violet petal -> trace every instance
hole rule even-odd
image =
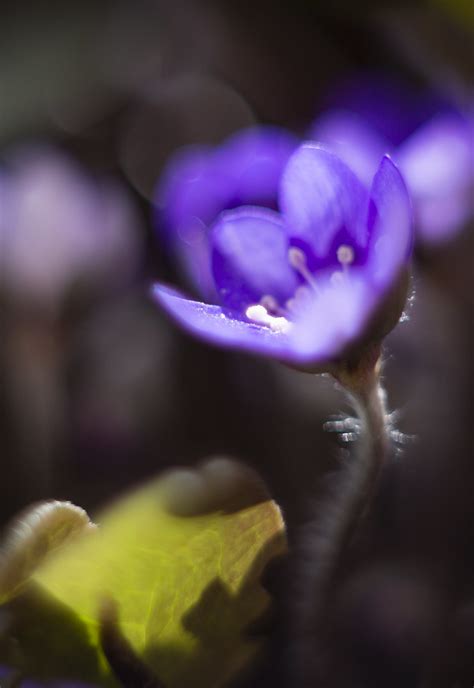
[[[380,160],[383,155],[390,152],[391,147],[389,143],[373,129],[358,115],[349,111],[341,110],[331,110],[323,115],[314,122],[310,133],[314,139],[330,147],[356,174],[363,183],[369,188]]]
[[[153,294],[155,298],[173,318],[184,328],[200,338],[216,345],[233,348],[237,348],[278,358],[291,359],[291,353],[292,349],[288,335],[281,332],[276,332],[267,327],[233,317],[227,313],[219,306],[192,301],[178,292],[163,285],[157,284],[153,288]]]
[[[215,153],[216,163],[224,174],[232,178],[230,193],[231,197],[227,200],[227,209],[243,205],[256,205],[276,209],[277,205],[278,187],[282,172],[290,156],[299,144],[297,138],[285,130],[275,127],[263,126],[246,129],[234,135]]]
[[[370,194],[369,220],[370,242],[367,269],[371,275],[371,280],[373,284],[382,289],[388,287],[397,274],[407,262],[411,253],[413,241],[411,203],[405,183],[399,171],[388,155],[384,157],[374,178]]]
[[[170,161],[155,192],[155,221],[164,241],[200,293],[209,298],[214,298],[215,294],[208,249],[208,229],[221,211],[243,205],[254,204],[276,209],[280,176],[287,161],[297,144],[296,138],[285,130],[274,127],[253,127],[237,133],[219,147],[194,146],[179,151]]]
[[[362,277],[362,270],[336,285],[327,281],[321,285],[320,295],[309,303],[287,332],[276,332],[267,327],[236,318],[228,314],[221,307],[192,301],[178,292],[160,284],[153,285],[153,296],[173,319],[186,330],[201,339],[218,346],[242,350],[274,358],[291,364],[316,366],[335,359],[349,345],[360,336],[377,300],[377,295],[367,280]]]
[[[364,248],[367,242],[367,228],[364,216],[367,200],[367,193],[362,184],[348,166],[334,154],[315,144],[307,143],[299,148],[290,159],[284,171],[280,189],[280,203],[283,214],[291,233],[291,238],[307,244],[317,257],[325,257],[336,235],[343,230],[349,235],[354,245]]]
[[[327,361],[332,360],[341,354],[347,346],[363,334],[365,326],[377,302],[378,295],[369,282],[364,269],[354,269],[336,281],[327,278],[320,280],[318,295],[310,303],[296,324],[293,335],[294,341],[295,355],[309,361]]]
[[[222,303],[229,308],[242,312],[251,304],[258,304],[263,295],[271,295],[281,304],[293,295],[298,283],[297,277],[288,260],[288,239],[281,216],[273,211],[254,207],[243,207],[236,210],[224,212],[213,227],[211,234],[212,256],[212,268],[218,294]]]
[[[416,201],[416,219],[421,236],[430,241],[442,239],[451,235],[467,218],[473,209],[472,196],[474,184],[474,132],[468,121],[458,115],[451,113],[445,113],[433,118],[408,138],[397,151],[396,158],[411,193]]]

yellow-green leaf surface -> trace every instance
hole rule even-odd
[[[60,605],[62,618],[72,611],[68,624],[81,623],[83,652],[89,653],[81,678],[101,680],[101,685],[114,685],[105,660],[98,649],[98,610],[102,597],[113,597],[119,606],[122,631],[140,657],[154,670],[168,688],[207,687],[220,686],[256,652],[257,645],[245,638],[245,629],[267,609],[270,601],[259,581],[263,568],[270,558],[285,550],[284,528],[279,510],[274,503],[255,491],[255,484],[231,462],[216,462],[198,472],[185,471],[153,482],[118,501],[95,519],[99,528],[67,546],[40,567],[33,580]],[[24,614],[28,615],[28,601],[23,601]],[[247,505],[240,508],[238,503],[243,497]],[[40,673],[47,673],[44,660]],[[51,630],[52,635],[57,634],[58,624]],[[98,655],[91,659],[91,647]]]

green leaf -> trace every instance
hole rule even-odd
[[[99,528],[88,536],[63,547],[53,558],[48,558],[33,577],[43,590],[41,604],[35,606],[35,624],[42,629],[43,639],[59,637],[63,629],[68,638],[74,623],[77,643],[66,661],[56,659],[48,669],[46,659],[40,667],[34,645],[20,629],[15,629],[24,669],[43,675],[67,676],[114,685],[98,642],[98,608],[105,597],[112,597],[119,605],[122,631],[134,650],[156,673],[168,688],[185,688],[198,685],[210,687],[222,685],[256,653],[259,644],[245,637],[245,629],[269,608],[269,596],[258,583],[264,567],[271,558],[285,551],[284,527],[278,507],[263,494],[261,486],[250,471],[227,460],[214,460],[197,472],[179,471],[151,483],[118,501],[97,518]],[[48,653],[44,641],[40,644],[42,658]]]

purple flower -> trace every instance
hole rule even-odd
[[[193,146],[179,151],[169,162],[155,193],[156,221],[164,243],[180,265],[191,284],[202,296],[209,298],[215,297],[214,284],[210,263],[209,228],[221,211],[245,205],[256,205],[277,209],[278,186],[283,168],[298,144],[297,139],[285,130],[272,127],[255,127],[238,132],[218,147]]]
[[[401,175],[389,157],[383,157],[368,191],[346,164],[334,154],[312,143],[305,143],[291,156],[283,172],[279,195],[281,213],[261,207],[246,206],[223,212],[208,232],[214,290],[217,297],[214,304],[193,301],[173,290],[161,285],[154,286],[154,295],[164,308],[185,328],[197,336],[217,345],[237,348],[265,355],[299,366],[317,369],[339,358],[368,338],[381,338],[395,323],[404,304],[396,306],[396,315],[385,311],[387,301],[398,289],[400,275],[405,274],[412,246],[411,210],[408,194]]]
[[[383,154],[389,153],[403,174],[412,197],[415,223],[418,239],[425,244],[436,244],[448,239],[460,230],[473,213],[474,171],[474,121],[432,94],[421,93],[415,96],[399,85],[386,80],[378,80],[372,77],[353,81],[335,97],[338,107],[331,108],[315,122],[311,131],[311,136],[327,145],[352,167],[362,181],[369,183]]]
[[[15,298],[53,307],[57,306],[66,291],[77,282],[104,286],[117,283],[133,273],[137,265],[140,249],[140,227],[135,211],[122,187],[112,180],[93,180],[73,161],[58,151],[45,147],[35,147],[17,151],[8,159],[0,181],[0,236],[2,267],[0,282]]]

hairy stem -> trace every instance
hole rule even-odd
[[[361,435],[353,462],[348,488],[343,502],[346,522],[341,524],[342,547],[348,544],[361,518],[369,507],[377,485],[381,470],[385,463],[390,449],[390,435],[388,427],[385,394],[376,371],[361,387],[352,391],[347,389],[361,424]]]
[[[323,632],[335,577],[358,526],[371,505],[381,471],[390,450],[390,439],[385,402],[385,394],[380,384],[378,363],[356,371],[338,370],[337,377],[350,397],[359,418],[361,429],[356,454],[350,459],[337,477],[336,485],[323,503],[319,505],[316,517],[309,525],[302,543],[303,549],[302,588],[298,593],[302,597],[298,614],[298,641],[302,654],[302,665],[308,667],[308,657],[315,661],[315,654],[320,645],[320,639]]]

